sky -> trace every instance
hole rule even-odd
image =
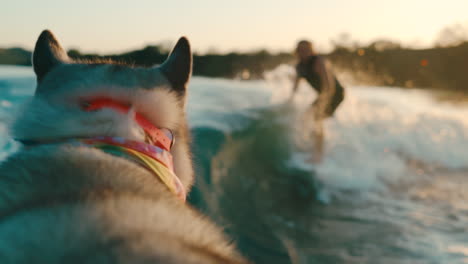
[[[320,52],[325,52],[331,48],[331,40],[346,32],[351,38],[365,44],[377,39],[389,39],[417,47],[426,47],[431,45],[444,27],[458,23],[468,23],[468,0],[322,0],[227,0],[135,0],[131,1],[115,0],[82,0],[78,1],[56,0],[3,0],[0,4],[0,47],[20,46],[31,50],[41,31],[46,28],[53,31],[66,49],[76,48],[81,51],[107,54],[141,48],[145,45],[163,43],[168,44],[175,43],[178,38],[183,35],[188,37],[195,52],[203,53],[209,52],[250,51],[264,48],[273,51],[291,51],[297,41],[304,38],[312,40]]]

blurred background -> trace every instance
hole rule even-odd
[[[391,0],[265,1],[257,0],[220,1],[208,0],[135,1],[105,0],[61,1],[55,0],[31,1],[2,1],[0,15],[0,159],[22,147],[8,136],[7,124],[16,108],[33,95],[36,82],[31,66],[31,53],[38,35],[46,28],[53,31],[72,58],[88,58],[105,57],[139,66],[149,66],[163,62],[179,37],[188,36],[194,52],[194,65],[187,111],[194,141],[193,148],[197,174],[196,186],[189,196],[189,202],[222,226],[244,254],[255,263],[468,263],[468,35],[468,0]],[[333,117],[324,121],[325,139],[324,157],[321,163],[310,163],[314,142],[310,135],[314,122],[304,114],[318,94],[305,82],[300,83],[297,96],[290,100],[297,61],[294,51],[300,39],[311,40],[316,51],[330,63],[333,72],[345,88],[345,99]]]
[[[378,85],[448,89],[455,91],[466,91],[467,77],[465,70],[468,66],[465,58],[468,52],[468,20],[466,13],[468,2],[461,0],[451,0],[442,2],[418,0],[408,1],[401,0],[385,1],[357,0],[352,2],[336,0],[326,1],[294,1],[280,2],[243,0],[230,3],[208,0],[196,2],[188,1],[140,1],[133,3],[126,1],[94,1],[86,0],[79,3],[48,0],[40,2],[28,1],[9,1],[4,3],[1,13],[3,22],[0,26],[0,64],[30,65],[30,54],[38,34],[47,27],[59,36],[72,57],[103,55],[144,65],[149,65],[162,62],[179,36],[186,35],[191,41],[196,54],[194,74],[201,76],[254,79],[262,78],[265,71],[271,70],[282,64],[294,62],[293,52],[296,41],[304,38],[312,40],[316,49],[327,56],[339,72],[346,72],[358,83]]]

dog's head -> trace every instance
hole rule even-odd
[[[98,136],[116,136],[141,141],[148,140],[144,130],[134,121],[134,112],[140,113],[156,127],[168,129],[173,132],[177,140],[171,151],[174,158],[175,171],[187,188],[192,184],[192,168],[188,146],[189,140],[184,108],[187,94],[187,85],[191,74],[192,58],[189,43],[185,37],[180,39],[166,61],[161,65],[148,68],[138,67],[103,60],[99,61],[80,61],[71,59],[51,32],[46,30],[39,36],[33,55],[33,65],[37,78],[37,86],[35,95],[22,109],[12,125],[11,134],[15,139],[39,142],[44,142]],[[129,114],[123,114],[108,108],[93,112],[84,111],[83,106],[89,99],[103,97],[125,103],[131,107]]]

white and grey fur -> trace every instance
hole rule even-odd
[[[180,39],[168,59],[162,65],[149,68],[140,68],[103,61],[93,62],[72,61],[52,33],[46,30],[42,33],[37,41],[33,57],[33,65],[38,81],[35,95],[21,109],[11,125],[11,135],[18,140],[39,142],[40,144],[22,148],[6,160],[0,167],[0,263],[245,263],[219,228],[187,205],[183,203],[147,170],[130,161],[109,155],[92,148],[67,144],[67,140],[97,136],[117,136],[145,142],[145,134],[132,118],[132,114],[124,115],[108,109],[92,112],[82,111],[82,105],[86,98],[103,96],[132,104],[132,110],[142,113],[156,126],[171,129],[175,133],[177,140],[171,151],[174,158],[175,171],[188,191],[193,183],[193,172],[189,146],[189,136],[185,114],[185,105],[188,82],[191,74],[192,58],[189,44],[186,38]]]

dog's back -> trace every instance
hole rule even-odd
[[[189,141],[184,109],[187,83],[191,72],[191,57],[189,45],[185,39],[181,39],[166,62],[159,67],[143,69],[105,63],[80,63],[71,61],[50,32],[44,31],[38,40],[33,59],[34,68],[38,79],[38,86],[34,98],[25,105],[12,125],[11,133],[17,139],[24,142],[32,142],[7,159],[0,168],[0,263],[244,263],[220,229],[183,202],[159,179],[144,167],[130,160],[106,153],[100,149],[81,144],[75,139],[104,136],[124,138],[148,143],[147,135],[134,120],[135,112],[143,113],[155,126],[172,131],[178,140],[169,152],[173,155],[174,171],[187,191],[193,182],[192,169],[188,145]],[[92,112],[83,111],[83,103],[88,99],[102,96],[125,102],[131,109],[130,114],[123,114],[108,109]]]

